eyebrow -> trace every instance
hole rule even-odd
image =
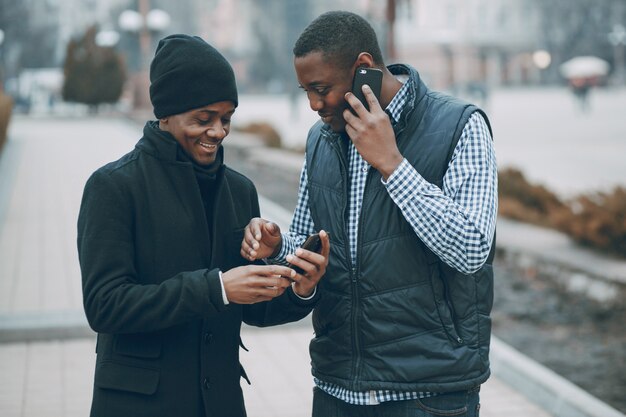
[[[319,81],[314,81],[308,84],[308,89],[309,88],[314,87],[317,87],[322,86],[327,87],[327,84]],[[299,84],[299,88],[304,89],[306,89],[307,87],[306,87],[301,84]]]

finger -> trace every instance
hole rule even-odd
[[[285,287],[266,287],[264,288],[259,288],[256,293],[256,296],[264,300],[269,300],[283,294],[285,290]]]
[[[244,248],[243,244],[240,250],[240,253],[241,257],[250,261],[254,261],[255,260],[255,256],[252,254],[250,253],[254,251],[252,251],[248,248]]]
[[[362,85],[362,90],[367,101],[369,106],[370,112],[378,111],[382,110],[382,109],[379,102],[370,86],[366,84]]]
[[[258,248],[258,242],[261,238],[260,226],[257,221],[256,223],[254,218],[244,230],[244,240],[248,245],[250,249],[254,249]]]
[[[254,304],[259,302],[263,302],[272,300],[272,298],[274,297],[261,294],[257,294],[253,296],[248,303],[249,304]]]
[[[359,119],[353,115],[350,111],[346,109],[343,113],[343,116],[346,123],[346,127],[345,128],[346,132],[351,139],[353,139],[356,132],[356,129],[354,128],[354,124],[358,122]]]
[[[242,242],[241,246],[240,251],[241,256],[246,259],[253,260],[255,259],[254,255],[256,255],[255,251],[254,250],[248,243],[245,239]]]
[[[324,266],[327,258],[327,256],[325,256],[320,253],[315,252],[299,248],[295,250],[295,255],[299,258],[303,259],[314,265],[316,269],[320,269],[320,267]],[[328,239],[328,235],[326,233],[326,239]],[[321,239],[321,234],[320,237]],[[323,246],[323,241],[322,244]]]
[[[297,273],[291,268],[281,265],[254,265],[252,272],[260,277],[271,277],[280,276],[292,278]]]
[[[302,269],[304,272],[297,274],[306,277],[307,274],[313,274],[316,270],[316,265],[313,264],[304,259],[305,258],[301,255],[305,252],[314,253],[309,251],[298,248],[295,253],[300,253],[300,256],[298,256],[291,254],[286,257],[287,262]]]
[[[320,253],[324,258],[328,259],[328,258],[330,254],[330,237],[328,233],[324,230],[321,230],[320,233],[319,232],[322,244],[322,249]]]
[[[268,223],[264,223],[264,227],[268,234],[272,235],[273,236],[278,236],[280,233],[280,228],[276,223],[272,222],[266,222]]]
[[[344,96],[345,99],[356,113],[356,117],[353,113],[352,118],[356,119],[360,118],[366,114],[367,110],[361,101],[351,92],[347,92]],[[345,119],[345,114],[344,117]]]
[[[347,134],[351,141],[356,144],[358,132],[357,131],[353,126],[348,123],[347,123],[345,127],[345,130]],[[351,114],[348,110],[344,111]]]

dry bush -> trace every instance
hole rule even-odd
[[[7,132],[12,112],[13,106],[13,102],[12,98],[0,90],[0,153],[5,143],[7,138]]]
[[[618,187],[609,193],[600,193],[579,196],[571,203],[572,213],[570,220],[558,225],[558,228],[570,235],[577,241],[583,244],[611,252],[626,258],[626,189]]]
[[[554,194],[542,186],[530,184],[519,170],[513,169],[504,169],[499,174],[499,215],[513,219],[559,230],[569,235],[576,241],[588,246],[626,257],[626,189],[619,187],[615,189],[610,193],[598,193],[579,196],[569,202],[563,202]]]
[[[246,125],[240,126],[236,130],[246,133],[249,133],[257,135],[262,138],[263,141],[266,146],[274,148],[280,148],[282,145],[282,143],[280,135],[274,127],[270,123],[264,122],[251,122]]]
[[[569,211],[566,205],[554,194],[542,186],[529,183],[520,171],[516,169],[509,168],[501,171],[498,175],[499,191],[499,214],[503,216],[526,222],[549,227],[553,227],[553,216],[562,216]]]

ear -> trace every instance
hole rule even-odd
[[[358,56],[355,62],[355,68],[357,68],[363,66],[369,68],[373,67],[374,65],[374,60],[372,56],[367,52],[361,52]]]
[[[166,117],[159,119],[159,129],[165,131],[169,130],[168,129],[168,127],[169,117]]]

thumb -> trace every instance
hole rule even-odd
[[[268,222],[264,224],[266,230],[270,235],[275,236],[279,235],[280,233],[280,229],[277,224],[276,224],[272,222]]]

